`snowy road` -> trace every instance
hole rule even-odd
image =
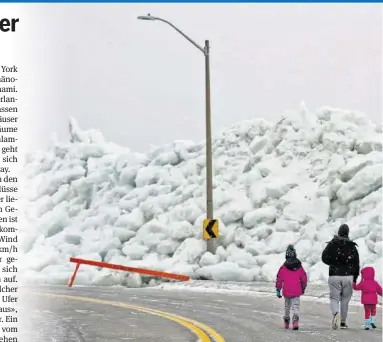
[[[77,287],[70,289],[63,287],[45,287],[31,289],[23,301],[29,304],[29,325],[26,321],[22,324],[30,342],[38,341],[43,342],[54,341],[61,342],[90,341],[94,342],[127,341],[143,341],[147,342],[162,341],[196,341],[199,337],[201,341],[238,342],[259,342],[288,341],[317,342],[332,341],[343,342],[382,341],[381,327],[374,331],[364,331],[362,326],[363,322],[363,310],[361,306],[351,306],[349,320],[350,330],[330,330],[329,305],[307,298],[302,299],[301,330],[297,332],[283,330],[281,322],[283,302],[273,295],[264,293],[260,294],[218,293],[176,289],[172,290],[148,289],[101,288]],[[185,320],[168,315],[173,314],[197,321],[204,325],[196,327]],[[210,334],[210,338],[203,339],[199,332]],[[380,306],[378,312],[378,320],[380,323],[382,313]],[[27,330],[33,323],[34,333]],[[44,296],[40,293],[47,293],[52,295]],[[160,310],[155,312],[149,309]]]

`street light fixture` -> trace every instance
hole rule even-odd
[[[211,111],[210,88],[210,50],[209,41],[205,39],[205,44],[204,48],[199,45],[170,22],[161,18],[152,16],[149,14],[145,16],[140,16],[137,18],[141,20],[160,21],[166,23],[174,29],[204,54],[205,60],[205,104],[206,116],[205,114],[206,122],[206,187],[207,215],[207,219],[213,219],[213,185],[212,162],[212,145],[211,122]],[[216,247],[216,239],[207,239],[207,250],[215,255]]]
[[[151,14],[146,15],[148,16],[138,16],[138,19],[143,20],[150,20],[154,21],[156,19],[153,17],[149,15]]]

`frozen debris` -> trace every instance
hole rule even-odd
[[[219,281],[225,280],[226,281],[242,281],[246,282],[254,280],[254,275],[247,269],[241,267],[235,263],[231,262],[222,262],[216,265],[202,267],[196,271],[198,276],[208,279]]]
[[[382,130],[361,113],[326,107],[312,113],[303,102],[297,111],[285,112],[274,124],[260,118],[235,124],[213,140],[214,192],[214,216],[219,219],[220,237],[216,256],[206,251],[206,243],[202,238],[202,223],[206,215],[205,181],[206,169],[204,144],[187,141],[178,141],[153,148],[146,154],[138,153],[106,141],[100,132],[81,130],[74,119],[69,120],[69,142],[55,141],[47,151],[34,151],[26,156],[23,177],[22,203],[25,210],[21,261],[24,280],[35,283],[66,284],[74,268],[67,260],[72,256],[93,260],[185,274],[195,278],[229,281],[274,280],[278,267],[283,263],[286,244],[293,244],[312,281],[326,282],[329,270],[320,260],[321,251],[341,223],[347,222],[351,228],[350,236],[359,242],[362,263],[375,264],[377,276],[381,278],[382,246]],[[124,285],[138,288],[148,280],[138,275],[112,271],[94,267],[82,267],[76,279],[76,284]]]
[[[343,182],[347,182],[353,178],[358,172],[367,166],[375,164],[383,163],[383,158],[382,153],[378,152],[373,152],[366,155],[358,155],[348,161],[346,165],[340,169],[341,179]]]
[[[382,139],[381,134],[376,133],[371,136],[364,136],[356,142],[355,147],[358,153],[365,155],[366,155],[373,151],[377,151],[382,152]]]
[[[383,172],[382,164],[378,164],[367,166],[356,174],[350,181],[341,186],[337,193],[337,197],[341,204],[347,204],[353,200],[357,200],[362,199],[366,196],[373,192],[382,187],[382,170]]]
[[[215,265],[219,263],[220,262],[220,258],[219,255],[215,255],[209,252],[207,252],[201,257],[200,262],[201,267]]]
[[[264,223],[270,224],[274,222],[276,218],[277,212],[276,208],[271,206],[270,207],[266,207],[258,209],[257,209],[246,214],[243,219],[245,228],[246,227],[253,227],[257,225],[257,224]]]
[[[128,275],[127,280],[127,287],[132,288],[140,288],[142,285],[142,280],[140,274],[134,273],[132,273]]]

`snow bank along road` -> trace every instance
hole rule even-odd
[[[373,331],[363,331],[363,310],[361,306],[350,306],[349,323],[350,328],[346,330],[330,330],[330,311],[327,303],[316,301],[309,297],[302,297],[301,312],[301,331],[285,331],[282,326],[282,315],[283,301],[268,293],[259,294],[219,293],[174,289],[170,291],[150,288],[132,289],[104,287],[77,287],[70,289],[59,286],[45,287],[24,289],[22,294],[29,306],[28,317],[21,325],[30,342],[37,341],[41,342],[52,341],[66,342],[85,341],[99,342],[122,341],[151,341],[247,342],[308,341],[312,342],[335,341],[339,342],[382,341],[381,327]],[[380,306],[378,311],[379,323],[382,314]]]

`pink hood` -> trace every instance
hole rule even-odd
[[[373,267],[366,267],[361,270],[362,279],[365,280],[374,280],[375,276],[375,271]]]

